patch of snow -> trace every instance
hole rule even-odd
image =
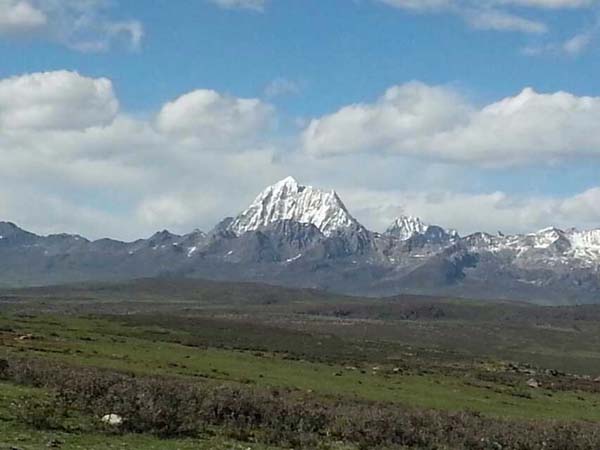
[[[300,254],[299,254],[292,258],[287,259],[286,262],[286,263],[290,263],[295,261],[301,258],[302,256],[301,252]]]
[[[192,256],[197,250],[197,247],[195,246],[188,249],[187,258],[188,256],[188,258]]]

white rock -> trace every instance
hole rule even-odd
[[[104,415],[101,420],[104,423],[113,426],[117,426],[122,425],[123,421],[122,417],[116,414],[110,414]]]

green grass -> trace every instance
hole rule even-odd
[[[207,347],[193,347],[171,342],[174,338],[184,340],[191,332],[178,330],[173,331],[153,326],[132,328],[117,321],[69,317],[1,317],[0,328],[13,331],[3,333],[2,353],[10,355],[43,357],[76,364],[130,371],[142,374],[158,374],[178,376],[216,383],[243,383],[261,386],[284,387],[313,392],[317,395],[395,402],[412,407],[421,407],[448,410],[473,410],[494,416],[529,419],[600,420],[600,394],[572,392],[552,392],[546,389],[532,390],[525,386],[526,376],[522,376],[522,388],[477,381],[468,373],[460,374],[436,370],[420,375],[411,370],[404,374],[393,373],[394,364],[382,359],[379,370],[372,370],[375,364],[370,362],[351,369],[342,364],[292,360],[280,353],[230,350]],[[30,333],[34,335],[34,340],[20,340],[15,337]]]

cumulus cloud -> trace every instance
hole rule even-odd
[[[411,82],[406,84],[389,88],[382,97],[372,104],[356,104],[344,107],[335,113],[311,121],[303,136],[305,149],[310,153],[317,156],[329,156],[373,150],[388,151],[402,143],[417,149],[420,140],[434,131],[439,132],[451,130],[460,125],[467,123],[471,107],[453,90],[442,87],[432,87],[419,82]]]
[[[238,98],[222,94],[212,90],[197,90],[181,96],[175,100],[164,105],[157,117],[157,126],[161,132],[177,137],[184,138],[198,139],[211,146],[221,147],[248,143],[253,141],[273,124],[274,116],[274,108],[258,99]]]
[[[468,135],[476,149],[486,144],[485,158],[489,158],[490,141],[500,153],[519,145],[519,135],[529,136],[529,122],[547,121],[546,127],[559,133],[538,137],[543,145],[559,145],[561,127],[570,128],[575,112],[581,128],[571,131],[587,140],[594,118],[583,119],[596,110],[596,99],[562,93],[541,95],[531,91],[481,108],[474,105],[453,89],[416,83],[393,87],[377,102],[343,108],[339,116],[317,119],[315,154],[337,142],[344,158],[314,158],[294,147],[292,136],[281,148],[270,125],[278,117],[273,107],[258,101],[206,90],[193,91],[169,102],[149,119],[136,118],[120,110],[110,81],[64,71],[26,75],[0,80],[0,175],[3,183],[0,195],[0,220],[10,220],[36,232],[76,232],[92,238],[107,236],[130,240],[164,228],[181,233],[197,228],[208,230],[224,217],[241,211],[265,185],[292,174],[306,184],[337,189],[351,211],[370,228],[384,229],[399,212],[421,215],[427,220],[467,232],[475,230],[527,231],[553,224],[586,226],[600,222],[600,187],[563,198],[508,194],[497,188],[483,194],[470,194],[478,176],[487,178],[487,172],[476,167],[430,162],[430,158],[440,158],[440,149],[458,161],[483,160],[453,148],[450,143],[426,149],[429,159],[423,159],[420,142],[434,142],[432,136]],[[516,138],[495,138],[493,123]],[[364,151],[376,142],[376,150]],[[505,157],[493,156],[494,163]]]
[[[376,103],[347,106],[332,114],[313,120],[303,134],[304,149],[317,158],[364,152],[404,155],[449,161],[475,163],[492,166],[502,166],[535,163],[546,164],[565,159],[581,157],[596,157],[600,155],[600,135],[596,125],[600,119],[600,97],[579,97],[566,92],[541,94],[528,87],[517,95],[479,108],[471,104],[451,88],[412,83],[390,88]]]
[[[6,130],[29,129],[79,129],[99,125],[106,125],[114,119],[118,110],[118,102],[114,93],[111,81],[105,78],[93,79],[82,76],[75,72],[59,71],[53,72],[37,73],[0,80],[0,129]]]
[[[134,51],[139,50],[144,33],[143,26],[137,19],[118,20],[111,17],[110,12],[113,2],[105,0],[0,0],[0,35],[22,36],[35,37],[49,40],[79,51],[88,52],[99,52],[108,51],[114,44],[122,44],[127,48]]]
[[[53,232],[65,224],[67,215],[73,213],[72,223],[62,230],[77,231],[91,237],[111,236],[128,239],[151,233],[155,228],[174,227],[174,231],[188,231],[198,226],[211,227],[227,212],[233,213],[243,206],[244,193],[257,191],[265,180],[284,175],[273,168],[274,150],[268,145],[258,145],[258,134],[267,133],[275,114],[274,108],[257,100],[239,98],[211,91],[194,91],[166,104],[154,120],[137,119],[119,110],[118,102],[109,79],[86,77],[75,72],[59,71],[29,74],[0,80],[0,177],[3,181],[4,200],[0,199],[0,220],[11,220],[39,232]],[[21,205],[35,205],[36,214]],[[102,233],[102,221],[107,225]]]
[[[244,9],[257,11],[261,12],[265,9],[266,0],[209,0],[210,2],[215,4],[220,7],[228,9]]]
[[[48,18],[44,12],[36,8],[25,0],[0,0],[0,33],[12,34],[15,33],[27,33],[44,27],[47,23]]]

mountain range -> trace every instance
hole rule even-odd
[[[9,222],[0,222],[0,284],[7,286],[27,286],[89,281],[110,281],[159,276],[190,277],[220,280],[255,281],[288,286],[313,288],[354,295],[383,296],[407,293],[498,299],[510,299],[552,304],[600,303],[600,229],[583,231],[549,228],[528,234],[512,235],[477,233],[461,237],[456,231],[425,223],[418,218],[406,216],[397,218],[384,233],[371,232],[354,218],[334,191],[326,191],[299,184],[295,179],[289,177],[265,189],[248,208],[237,216],[224,219],[210,232],[194,231],[185,235],[176,235],[164,230],[146,239],[127,242],[105,239],[91,241],[81,236],[66,234],[40,236],[24,230]]]

